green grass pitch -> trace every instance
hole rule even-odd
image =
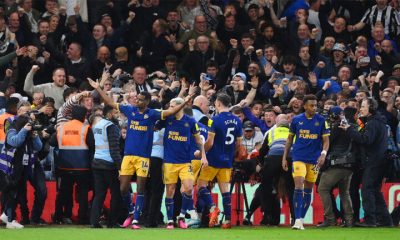
[[[180,240],[194,240],[198,239],[205,240],[234,240],[238,239],[249,240],[255,239],[270,240],[281,239],[288,240],[292,239],[299,240],[366,240],[400,240],[400,228],[387,228],[365,229],[356,228],[346,229],[338,227],[334,227],[326,229],[317,229],[313,226],[309,226],[303,231],[296,231],[286,227],[235,227],[229,230],[217,229],[189,229],[185,230],[179,229],[169,230],[160,228],[135,230],[125,229],[94,229],[78,227],[57,227],[35,228],[27,228],[20,230],[7,230],[3,228],[0,229],[0,239],[3,240],[37,240],[81,240],[100,240],[104,239],[117,240],[131,240],[140,239],[159,240],[163,239]]]

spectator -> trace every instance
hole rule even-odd
[[[64,99],[62,98],[64,90],[69,87],[65,85],[66,78],[65,74],[65,70],[61,68],[58,68],[53,71],[53,83],[47,83],[39,85],[34,85],[33,81],[33,77],[39,68],[37,65],[33,65],[30,72],[27,75],[25,81],[24,90],[27,94],[31,96],[35,92],[44,92],[45,96],[52,97],[55,101],[55,109],[59,109],[64,102]]]

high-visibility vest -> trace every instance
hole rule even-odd
[[[285,149],[285,145],[288,137],[289,135],[289,129],[288,127],[280,126],[281,127],[276,127],[271,129],[268,133],[268,142],[269,150],[268,155],[283,155]]]
[[[57,130],[57,137],[59,150],[57,168],[64,170],[90,170],[90,165],[91,159],[89,159],[89,151],[88,147],[86,143],[86,137],[88,132],[89,126],[85,125],[81,122],[77,120],[71,120],[60,125]]]
[[[1,146],[4,145],[6,137],[5,127],[5,123],[7,119],[14,116],[15,115],[6,112],[1,115],[0,116],[0,144]]]
[[[16,148],[10,148],[2,147],[1,151],[0,152],[0,171],[2,171],[7,175],[12,175],[13,171],[13,165]]]
[[[113,160],[110,153],[109,143],[107,133],[107,127],[113,124],[110,120],[102,119],[96,123],[92,128],[94,136],[95,142],[95,153],[94,158],[96,159],[100,159],[108,162],[113,163]]]

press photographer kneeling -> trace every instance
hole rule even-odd
[[[322,172],[319,184],[318,189],[324,208],[324,222],[316,227],[325,227],[337,225],[337,221],[333,210],[331,196],[331,190],[337,185],[339,189],[339,193],[343,209],[343,217],[345,221],[345,226],[350,227],[354,225],[353,216],[353,211],[352,204],[349,192],[351,178],[353,174],[352,166],[355,162],[354,143],[350,137],[346,134],[345,130],[338,127],[342,124],[350,124],[355,125],[354,117],[345,118],[343,111],[340,107],[336,106],[330,109],[329,114],[329,122],[331,130],[330,139],[330,146],[325,163],[325,164],[321,170]],[[358,110],[354,109],[353,117]]]
[[[0,155],[0,160],[1,170],[5,180],[1,185],[5,186],[2,192],[4,201],[3,204],[4,208],[4,212],[1,216],[1,220],[6,223],[6,228],[23,228],[23,226],[16,221],[15,211],[17,200],[17,196],[18,184],[24,177],[28,178],[31,183],[35,182],[34,175],[34,170],[38,165],[37,153],[42,147],[42,143],[38,135],[37,131],[32,131],[32,121],[34,120],[34,116],[30,116],[26,114],[21,114],[11,124],[8,129],[6,136],[6,141]],[[36,206],[43,209],[44,201],[39,204],[42,206]]]

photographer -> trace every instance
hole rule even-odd
[[[47,195],[47,189],[45,183],[44,172],[39,160],[39,153],[37,152],[35,156],[38,160],[34,162],[34,168],[24,170],[17,184],[17,202],[20,206],[21,216],[21,224],[44,224],[45,222],[40,218],[43,211],[44,205]],[[8,118],[5,124],[5,128],[6,132],[10,129],[14,120],[22,116],[28,116],[30,119],[30,123],[32,127],[32,130],[37,131],[39,136],[41,128],[38,124],[35,111],[31,111],[31,105],[28,101],[22,101],[18,103],[17,110],[17,116]],[[29,217],[29,212],[27,196],[27,183],[28,179],[35,191],[35,195],[34,206],[33,205],[31,220]]]
[[[44,206],[46,195],[46,189],[44,183],[44,178],[43,171],[40,171],[40,164],[37,160],[37,153],[42,147],[42,143],[38,135],[37,131],[32,131],[32,120],[33,116],[28,116],[27,114],[23,114],[13,121],[6,135],[6,140],[5,145],[1,153],[1,161],[2,159],[1,170],[8,176],[4,179],[8,179],[4,190],[3,191],[4,207],[5,211],[1,218],[2,220],[6,219],[6,227],[12,229],[18,229],[24,227],[16,221],[15,210],[17,202],[18,182],[22,181],[29,180],[32,185],[35,189],[35,201],[32,213],[32,221],[39,221]],[[8,164],[3,165],[4,161]]]
[[[384,118],[378,111],[378,102],[372,98],[367,98],[362,101],[360,112],[361,118],[366,120],[364,131],[358,132],[357,128],[348,124],[341,124],[340,128],[346,130],[347,135],[365,148],[366,157],[362,162],[363,172],[361,193],[363,201],[362,202],[363,208],[365,213],[364,222],[360,223],[355,223],[356,226],[363,227],[393,226],[392,220],[388,211],[387,206],[381,191],[382,183],[384,176],[386,160],[385,159],[385,153],[388,147],[388,136]]]
[[[325,169],[322,173],[319,184],[318,189],[324,208],[324,222],[316,226],[319,227],[324,227],[335,226],[337,222],[332,208],[331,191],[337,185],[339,189],[339,193],[343,208],[345,224],[346,227],[351,227],[354,221],[353,216],[352,202],[351,201],[349,191],[351,178],[353,174],[352,168],[355,162],[354,144],[350,137],[346,135],[345,131],[338,126],[341,124],[347,124],[347,120],[343,115],[343,110],[337,106],[333,106],[329,112],[329,118],[331,131],[330,140],[331,144],[327,156],[327,160],[325,163]],[[354,119],[349,119],[351,125],[356,125]],[[355,115],[356,110],[354,112]]]
[[[54,180],[54,165],[53,148],[49,144],[50,136],[56,131],[55,127],[56,123],[56,112],[54,106],[55,102],[53,98],[49,97],[45,97],[42,103],[42,107],[37,111],[35,117],[36,117],[38,128],[40,125],[41,129],[40,136],[43,143],[43,149],[38,153],[39,159],[40,159],[44,169],[46,178],[48,180]]]

